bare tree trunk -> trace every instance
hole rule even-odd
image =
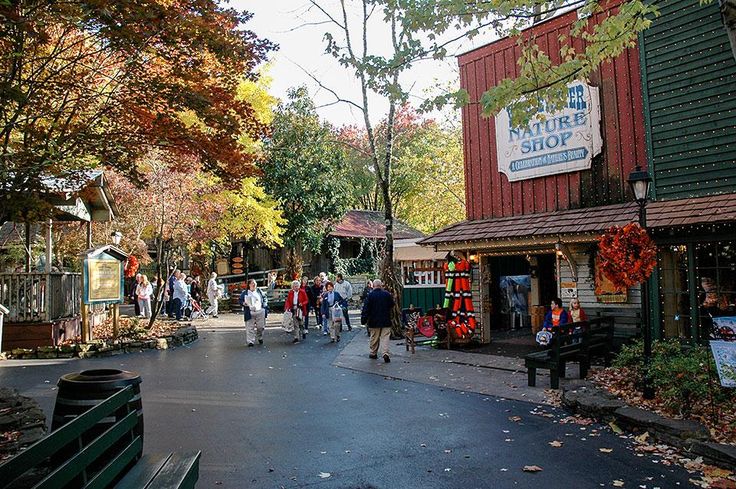
[[[165,198],[161,209],[159,228],[159,234],[156,239],[157,245],[157,273],[158,277],[162,282],[153,298],[151,316],[148,327],[152,328],[159,313],[163,302],[164,293],[168,283],[169,273],[173,273],[173,270],[169,271],[168,264],[169,263],[168,250],[163,236],[165,219]]]

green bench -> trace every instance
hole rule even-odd
[[[134,394],[131,386],[119,391],[0,465],[0,488],[6,489],[19,488],[50,489],[73,488],[96,489],[111,488],[194,488],[198,477],[200,452],[183,454],[151,455],[142,456],[143,446],[142,436],[137,431],[138,413],[128,404]],[[100,422],[106,422],[104,431],[100,433]]]
[[[545,369],[550,370],[550,384],[553,389],[559,389],[559,377],[565,378],[566,363],[573,361],[579,362],[579,372],[580,378],[585,378],[590,367],[593,357],[600,356],[604,358],[605,365],[609,367],[612,357],[614,330],[614,322],[612,317],[601,317],[569,325],[553,337],[548,348],[542,351],[531,353],[525,356],[525,364],[528,374],[528,386],[536,386],[536,369]],[[582,331],[577,334],[572,331],[578,326]]]

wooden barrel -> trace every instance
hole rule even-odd
[[[138,373],[114,369],[98,369],[66,374],[58,380],[58,389],[52,422],[52,431],[56,429],[85,412],[120,390],[128,386],[133,386],[134,395],[128,404],[130,410],[138,412],[138,422],[134,433],[143,437],[144,428],[143,421],[143,412],[140,389],[141,377]],[[113,425],[114,420],[104,419],[98,423],[98,430],[93,430],[93,437],[97,436]]]
[[[237,288],[230,292],[230,311],[236,313],[243,313],[243,308],[239,301],[241,290]]]

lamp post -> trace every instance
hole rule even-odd
[[[649,371],[652,348],[652,341],[650,319],[649,290],[648,279],[641,283],[642,309],[642,323],[644,347],[644,371],[642,392],[644,399],[654,399],[654,389],[651,382],[651,377]],[[649,191],[652,180],[648,172],[637,165],[634,171],[629,174],[628,182],[635,197],[635,200],[639,207],[639,223],[642,228],[646,230],[646,208]]]
[[[118,246],[120,243],[122,237],[122,233],[118,231],[115,231],[110,235],[112,240],[113,245]]]

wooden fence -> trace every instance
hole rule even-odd
[[[80,313],[81,291],[81,274],[77,273],[51,272],[53,273],[22,273],[0,274],[0,303],[9,309],[9,313],[5,318],[6,323],[42,322],[73,317]]]

